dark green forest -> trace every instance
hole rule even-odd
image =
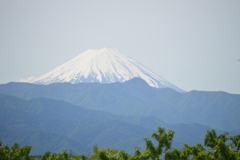
[[[135,151],[133,155],[130,154],[122,150],[113,149],[109,148],[100,148],[96,145],[93,146],[92,151],[89,152],[89,154],[74,154],[73,152],[65,150],[59,153],[54,153],[50,151],[45,152],[43,155],[30,155],[32,147],[31,145],[28,145],[21,147],[19,143],[15,143],[10,147],[3,144],[0,140],[0,159],[3,160],[240,160],[240,134],[233,136],[229,136],[227,132],[219,135],[213,130],[208,130],[205,136],[203,144],[197,144],[193,146],[185,143],[182,149],[173,148],[171,147],[174,136],[174,131],[170,130],[166,131],[164,127],[158,127],[156,132],[152,133],[150,138],[143,138],[145,144],[145,148],[135,147]]]

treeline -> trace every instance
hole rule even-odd
[[[174,136],[174,131],[172,130],[166,131],[163,127],[158,127],[157,131],[151,134],[151,138],[144,138],[145,143],[146,147],[141,151],[141,147],[136,147],[134,155],[130,155],[124,151],[120,151],[116,149],[111,149],[99,148],[96,144],[90,153],[85,155],[83,154],[78,155],[70,152],[70,153],[65,150],[60,153],[53,153],[49,151],[43,155],[39,156],[30,156],[32,146],[28,145],[21,147],[18,143],[14,143],[11,148],[5,145],[0,141],[0,160],[162,160],[160,159],[169,160],[240,160],[240,134],[235,136],[229,136],[227,132],[219,135],[216,134],[215,130],[208,130],[205,136],[204,142],[204,146],[200,144],[193,146],[185,144],[182,149],[171,148],[172,141]]]

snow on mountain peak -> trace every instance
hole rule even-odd
[[[33,79],[28,82],[32,83],[41,84],[45,84],[69,82],[74,84],[84,82],[96,82],[105,83],[124,82],[131,79],[137,77],[141,78],[149,84],[150,86],[158,88],[171,88],[180,92],[184,91],[175,86],[161,77],[157,75],[148,69],[138,62],[127,56],[116,49],[107,48],[103,48],[98,50],[90,49],[80,54],[74,58],[67,62],[59,66],[47,73],[37,78]]]

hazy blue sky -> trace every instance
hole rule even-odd
[[[240,0],[122,0],[33,0],[0,0],[0,84],[22,79],[26,79],[31,76],[39,76],[60,65],[88,49],[99,49],[105,47],[117,49],[141,63],[170,82],[187,91],[192,90],[221,91],[240,94],[240,50]]]

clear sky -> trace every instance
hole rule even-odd
[[[88,49],[99,49],[105,47],[112,48],[116,48],[125,54],[141,63],[170,82],[185,90],[223,91],[240,94],[240,0],[68,0],[70,1],[62,0],[0,0],[0,84],[27,79],[32,76],[36,77],[45,73],[67,61]]]

